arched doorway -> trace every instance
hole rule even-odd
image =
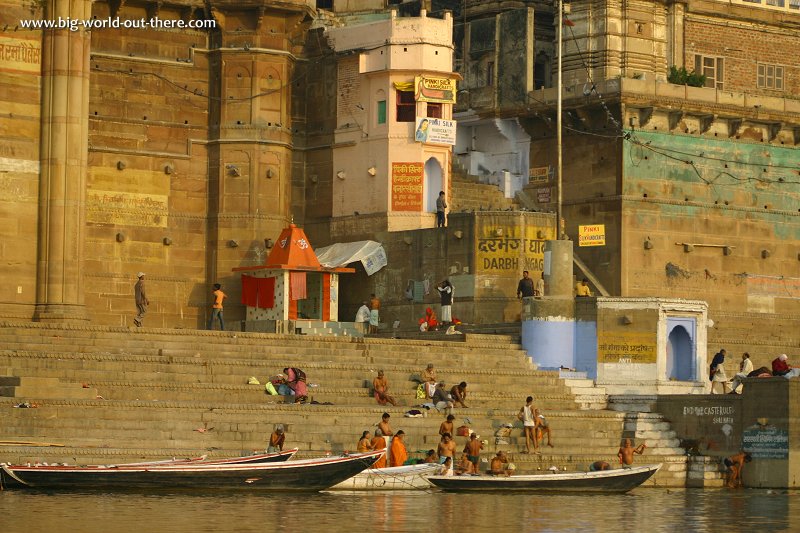
[[[425,162],[424,171],[424,181],[425,201],[424,210],[427,212],[436,212],[436,202],[439,193],[442,189],[443,183],[443,175],[442,168],[439,162],[436,158],[432,157]]]
[[[693,351],[691,338],[684,326],[678,325],[673,328],[669,334],[668,338],[667,353],[666,376],[669,379],[673,379],[679,381],[695,381],[695,376]]]

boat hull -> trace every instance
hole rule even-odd
[[[622,493],[630,491],[639,486],[655,474],[662,465],[658,464],[625,469],[620,469],[592,472],[577,472],[512,476],[508,477],[498,476],[432,476],[427,479],[436,487],[450,491],[500,491],[549,492],[558,493],[573,492]]]
[[[404,466],[365,470],[346,480],[333,486],[328,490],[419,490],[430,489],[432,486],[427,477],[441,471],[441,465],[435,464],[419,464]]]
[[[4,481],[11,479],[28,488],[40,489],[77,490],[110,489],[134,490],[138,489],[247,490],[316,491],[325,489],[355,475],[373,464],[382,452],[343,457],[251,464],[194,464],[124,468],[110,467],[83,468],[79,467],[20,466],[0,465]]]

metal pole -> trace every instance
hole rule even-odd
[[[557,38],[558,42],[557,47],[557,139],[557,225],[556,238],[560,240],[564,237],[563,233],[562,194],[562,42],[563,20],[563,0],[558,0],[557,31]]]

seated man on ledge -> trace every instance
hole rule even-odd
[[[491,459],[489,474],[495,476],[511,476],[514,470],[510,464],[507,465],[508,461],[507,457],[504,451],[498,451],[495,457]]]
[[[789,379],[800,375],[800,368],[796,369],[791,366],[788,362],[788,358],[786,354],[782,354],[772,361],[772,372],[773,376],[781,376]]]

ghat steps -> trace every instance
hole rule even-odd
[[[580,409],[569,386],[555,372],[534,370],[527,355],[510,337],[466,334],[460,341],[298,336],[255,333],[118,328],[97,326],[0,323],[0,369],[15,385],[14,396],[0,397],[0,461],[27,462],[107,463],[207,453],[218,458],[263,449],[269,434],[277,423],[287,426],[287,445],[299,447],[301,456],[313,456],[353,449],[362,431],[373,431],[384,410],[391,414],[392,428],[406,430],[408,448],[413,454],[436,447],[442,414],[433,411],[420,418],[402,417],[416,401],[414,376],[429,362],[434,362],[440,377],[450,384],[466,380],[470,392],[467,409],[455,409],[456,426],[468,419],[470,427],[488,441],[485,457],[499,449],[508,450],[521,471],[545,470],[553,465],[570,470],[584,469],[595,460],[615,461],[620,438],[629,437],[648,441],[647,460],[666,462],[654,483],[682,487],[686,481],[686,463],[674,434],[659,415]],[[555,448],[543,447],[541,455],[523,455],[524,439],[516,414],[526,395],[533,394],[551,422]],[[245,384],[251,375],[263,382],[285,366],[300,366],[308,373],[310,397],[321,404],[286,404],[282,397],[266,395],[262,386]],[[384,368],[400,406],[381,408],[369,395],[369,385],[377,370]],[[493,434],[505,423],[515,426],[499,445]],[[37,408],[13,408],[23,402],[36,403]],[[466,439],[458,437],[459,448]]]

